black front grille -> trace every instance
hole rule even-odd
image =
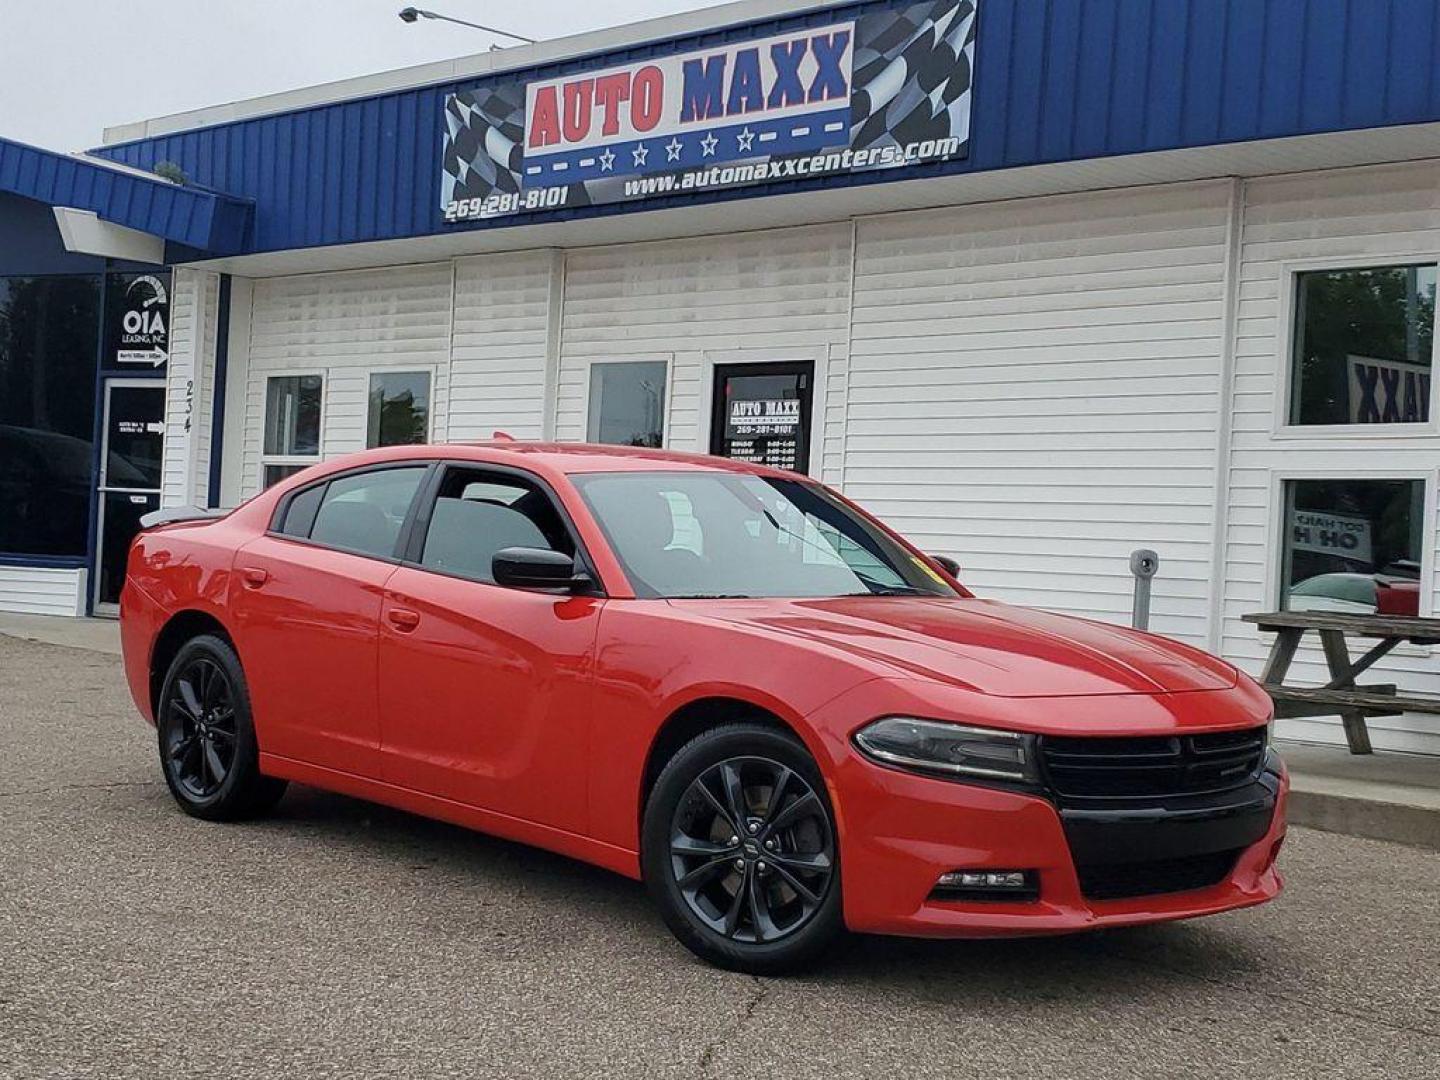
[[[1127,863],[1097,864],[1076,867],[1083,895],[1092,900],[1112,900],[1142,896],[1190,891],[1211,887],[1230,875],[1243,848],[1213,853],[1176,858]]]
[[[1061,797],[1084,798],[1148,798],[1209,793],[1231,789],[1250,782],[1260,771],[1265,753],[1265,727],[1190,735],[1131,737],[1041,737],[1040,758],[1049,786]]]

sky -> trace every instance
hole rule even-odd
[[[349,77],[481,52],[508,40],[444,22],[403,23],[396,15],[406,0],[0,0],[0,136],[64,152],[100,146],[104,127]],[[418,6],[541,40],[714,5],[717,0],[530,0],[518,5],[478,0],[427,0]]]

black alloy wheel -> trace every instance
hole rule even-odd
[[[237,721],[233,690],[226,674],[214,659],[202,654],[193,658],[173,679],[164,714],[164,739],[168,770],[185,793],[198,800],[210,799],[220,790],[234,765],[238,741]]]
[[[209,820],[235,820],[263,813],[277,802],[285,790],[286,782],[260,774],[259,752],[252,719],[248,689],[238,656],[228,641],[208,633],[189,640],[180,649],[167,670],[156,707],[157,739],[163,774],[175,800],[187,814]]]
[[[643,855],[646,878],[672,930],[692,951],[721,966],[758,973],[794,968],[815,958],[841,931],[838,854],[834,820],[817,767],[801,744],[786,732],[762,725],[729,724],[705,733],[681,748],[663,771],[647,804]]]
[[[834,840],[825,810],[810,784],[783,763],[760,757],[736,757],[717,763],[692,781],[673,818],[670,847],[675,881],[691,910],[711,929],[737,942],[775,941],[803,927],[815,915],[828,891],[834,866]]]

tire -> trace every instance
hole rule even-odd
[[[232,646],[220,637],[206,634],[192,639],[181,647],[166,673],[156,711],[157,748],[166,783],[179,806],[189,815],[211,821],[232,821],[261,815],[273,808],[285,791],[286,782],[261,775],[248,689],[240,662]]]
[[[722,968],[758,975],[797,970],[813,964],[840,943],[844,935],[838,841],[833,810],[818,766],[797,738],[784,731],[754,723],[729,723],[706,731],[681,747],[663,768],[647,800],[642,829],[642,867],[646,885],[673,934],[696,955]]]

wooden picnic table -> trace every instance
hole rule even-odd
[[[1260,680],[1275,702],[1276,718],[1287,718],[1339,714],[1351,753],[1367,754],[1372,752],[1366,721],[1371,716],[1396,715],[1408,711],[1440,714],[1440,697],[1416,693],[1402,695],[1395,684],[1357,684],[1356,678],[1403,642],[1424,645],[1440,644],[1440,618],[1381,615],[1356,615],[1317,611],[1285,611],[1243,615],[1243,619],[1277,635]],[[1288,687],[1284,682],[1305,632],[1317,632],[1331,679],[1322,687]],[[1352,660],[1345,636],[1377,640],[1367,652]]]

